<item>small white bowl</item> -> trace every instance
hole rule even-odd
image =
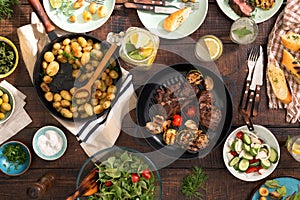
[[[236,136],[237,132],[242,131],[248,131],[248,129],[246,125],[245,125],[234,130],[227,138],[224,144],[223,151],[223,159],[226,166],[230,173],[237,178],[241,180],[250,182],[253,181],[257,181],[265,178],[271,174],[275,169],[277,166],[279,162],[280,156],[280,147],[276,138],[272,133],[271,131],[264,127],[260,125],[254,125],[255,132],[258,137],[262,139],[265,143],[272,147],[277,151],[278,155],[278,159],[276,163],[272,163],[271,167],[266,170],[263,174],[255,173],[251,173],[247,174],[244,172],[240,172],[234,169],[233,167],[229,166],[228,149],[228,145],[230,138],[234,139]]]
[[[33,148],[36,154],[41,158],[48,161],[55,160],[59,158],[63,155],[66,150],[67,146],[67,139],[63,131],[58,128],[54,126],[46,126],[41,128],[35,133],[32,143],[33,147]],[[43,153],[43,150],[41,150],[38,143],[39,141],[39,137],[43,136],[44,139],[47,138],[49,139],[48,145],[54,145],[52,144],[50,139],[46,133],[48,132],[46,131],[54,131],[59,135],[61,139],[62,145],[61,149],[56,153],[52,155],[47,155]]]
[[[11,109],[10,111],[5,113],[5,118],[1,120],[0,119],[0,124],[2,124],[9,120],[9,119],[12,115],[14,111],[15,107],[15,100],[13,95],[11,91],[6,88],[2,86],[0,86],[0,90],[1,90],[6,94],[8,94],[9,100],[10,106],[11,104]]]

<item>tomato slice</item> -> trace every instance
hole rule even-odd
[[[146,179],[150,179],[151,178],[151,174],[149,170],[147,169],[145,169],[144,171],[143,169],[142,176],[143,177]]]
[[[176,114],[173,116],[173,118],[172,125],[177,127],[181,126],[182,121],[182,117],[180,115]]]

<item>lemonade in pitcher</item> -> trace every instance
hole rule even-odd
[[[292,156],[296,161],[300,162],[300,136],[293,136],[295,137],[290,137],[288,138],[286,146],[287,146],[287,149]]]
[[[135,67],[139,69],[149,69],[153,63],[154,60],[156,56],[159,44],[159,40],[158,36],[154,35],[148,31],[145,30],[140,28],[135,27],[131,27],[126,31],[125,36],[123,39],[121,47],[119,52],[121,59],[125,61],[128,65]]]

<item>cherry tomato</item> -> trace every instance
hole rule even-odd
[[[238,155],[236,151],[232,151],[231,149],[230,154],[233,156],[237,156]]]
[[[188,117],[195,117],[196,115],[197,111],[195,107],[196,106],[189,106],[186,111],[185,113],[187,116]]]
[[[131,175],[131,179],[133,183],[137,183],[140,179],[139,175],[135,173],[132,173]]]
[[[177,114],[176,113],[173,117],[172,125],[178,127],[181,125],[182,121],[182,117],[179,115]]]
[[[242,131],[239,131],[236,135],[237,138],[242,139],[243,133]]]
[[[105,184],[106,187],[108,187],[112,186],[112,182],[110,181],[106,181]]]
[[[143,169],[142,176],[143,177],[146,179],[150,179],[151,178],[151,174],[149,170],[147,169],[145,169],[144,171]]]
[[[246,171],[247,175],[249,173],[257,172],[258,171],[258,167],[254,166],[253,167],[249,167]]]

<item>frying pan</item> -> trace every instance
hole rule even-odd
[[[176,64],[160,71],[150,78],[143,87],[138,98],[136,113],[137,115],[137,122],[144,138],[150,146],[168,156],[182,159],[201,158],[205,157],[207,155],[220,144],[221,144],[228,134],[231,127],[233,108],[231,96],[227,88],[219,76],[218,76],[206,68],[189,64]],[[156,89],[160,88],[163,86],[172,88],[172,84],[177,81],[185,80],[186,74],[191,70],[196,70],[194,69],[200,70],[204,77],[208,76],[212,78],[214,83],[214,87],[212,91],[216,99],[215,105],[221,110],[222,118],[217,129],[213,131],[209,129],[205,129],[209,137],[209,145],[195,153],[190,153],[192,152],[182,150],[178,145],[166,145],[163,141],[162,134],[153,134],[145,128],[147,122],[151,121],[153,116],[155,115],[155,106],[157,106],[154,99],[154,95],[156,95]]]
[[[64,35],[59,37],[55,32],[55,26],[53,26],[44,10],[44,9],[39,0],[28,0],[45,26],[46,31],[51,42],[45,46],[37,58],[34,68],[33,80],[34,86],[39,97],[44,106],[55,116],[66,121],[73,121],[74,119],[70,118],[65,118],[52,106],[52,102],[48,102],[44,97],[44,92],[41,90],[40,85],[43,82],[41,74],[43,74],[42,64],[43,60],[43,56],[46,51],[51,51],[54,43],[61,42],[67,38],[77,38],[81,36],[85,38],[86,40],[91,39],[95,43],[100,43],[102,47],[106,47],[104,48],[108,50],[109,44],[98,39],[90,35],[82,33],[72,33]],[[68,90],[75,86],[74,85],[75,80],[72,77],[72,65],[68,63],[60,63],[60,69],[57,75],[53,79],[53,81],[49,84],[50,90],[54,93],[58,92],[64,89]],[[114,53],[113,58],[115,58],[117,70],[119,77],[114,82],[118,89],[117,94],[119,93],[121,78],[122,74],[119,61]],[[76,118],[78,121],[86,120],[104,115],[108,110],[108,109],[101,113],[96,116],[92,116],[84,119]],[[112,102],[111,107],[116,102],[116,98]],[[84,85],[87,82],[83,82]]]

